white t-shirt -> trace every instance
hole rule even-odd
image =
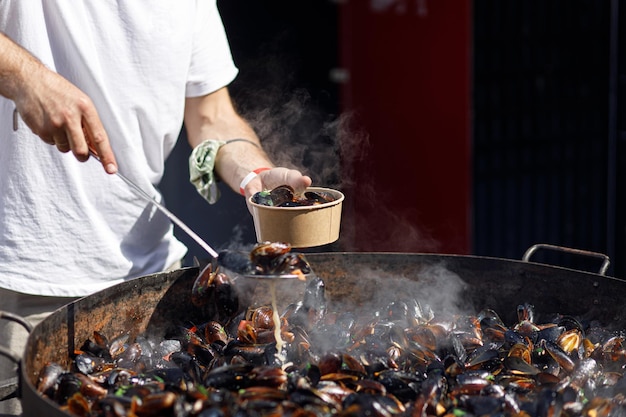
[[[215,0],[54,0],[1,0],[0,5],[0,30],[89,95],[95,104],[113,147],[121,172],[160,200],[161,196],[155,186],[162,178],[165,160],[174,147],[182,125],[185,97],[205,95],[229,84],[237,75]],[[0,287],[31,294],[62,296],[83,296],[128,279],[160,271],[185,255],[186,247],[173,237],[171,221],[139,197],[119,177],[107,175],[95,158],[80,164],[71,153],[63,154],[34,135],[20,119],[18,131],[12,129],[13,102],[0,97]]]

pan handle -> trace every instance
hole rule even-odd
[[[0,356],[4,356],[16,365],[16,377],[13,377],[5,381],[0,381],[0,401],[7,400],[16,397],[21,399],[21,356],[11,351],[5,347],[0,346]],[[33,327],[30,323],[20,316],[4,311],[0,311],[0,318],[20,324],[29,333],[32,331]]]
[[[605,274],[608,269],[610,264],[610,260],[608,256],[604,254],[600,253],[583,250],[564,247],[555,245],[545,244],[535,244],[528,249],[523,256],[522,260],[528,263],[533,253],[540,249],[549,249],[553,250],[572,254],[577,255],[594,257],[599,258],[603,260],[602,264],[598,273],[601,275],[605,275]]]

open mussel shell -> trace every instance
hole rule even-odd
[[[282,185],[271,190],[266,190],[258,192],[253,195],[252,200],[254,203],[263,205],[268,206],[280,207],[294,202],[295,191],[291,186],[287,185]]]
[[[293,202],[295,193],[293,188],[288,185],[283,185],[273,189],[270,193],[271,198],[274,206],[281,206],[288,203]]]
[[[311,204],[321,204],[333,202],[337,198],[331,194],[327,192],[323,191],[306,191],[304,194],[305,200]]]
[[[284,242],[274,242],[264,241],[266,242],[257,243],[250,252],[250,260],[254,265],[264,269],[271,267],[272,262],[276,260],[280,256],[290,252],[291,250],[291,244]]]
[[[266,190],[255,193],[251,198],[251,201],[257,204],[265,206],[273,206],[274,204],[272,199],[271,192],[270,190]]]

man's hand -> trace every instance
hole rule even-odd
[[[253,179],[247,184],[244,190],[247,201],[255,193],[265,190],[270,190],[281,185],[290,185],[296,193],[301,193],[311,185],[312,181],[310,177],[302,174],[300,171],[281,167],[277,167],[269,170],[262,171]]]
[[[83,92],[63,77],[47,68],[29,53],[4,35],[0,35],[0,50],[4,58],[0,64],[0,94],[14,101],[20,116],[30,129],[46,143],[56,146],[63,153],[71,151],[80,162],[88,159],[90,149],[99,156],[100,160],[106,171],[111,174],[117,172],[117,164],[106,133],[91,99]]]
[[[245,138],[245,141],[234,141],[221,147],[216,157],[215,170],[218,176],[236,192],[240,192],[242,181],[248,176],[251,171],[265,167],[272,168],[262,171],[257,171],[258,174],[243,185],[243,193],[247,199],[257,192],[286,184],[291,186],[298,193],[302,192],[313,183],[309,176],[302,175],[300,171],[283,167],[275,167],[263,149],[256,134],[249,124],[238,114],[233,105],[228,91],[225,87],[210,94],[201,97],[187,98],[185,112],[185,124],[188,134],[189,143],[193,149],[207,138],[226,141],[235,138]]]

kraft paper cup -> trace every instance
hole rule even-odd
[[[318,187],[309,187],[306,191],[316,191],[328,193],[335,197],[334,201],[313,206],[291,207],[277,207],[261,205],[250,201],[256,234],[258,242],[268,241],[289,243],[295,248],[299,248],[319,246],[334,242],[339,239],[342,205],[345,196],[337,190]]]

